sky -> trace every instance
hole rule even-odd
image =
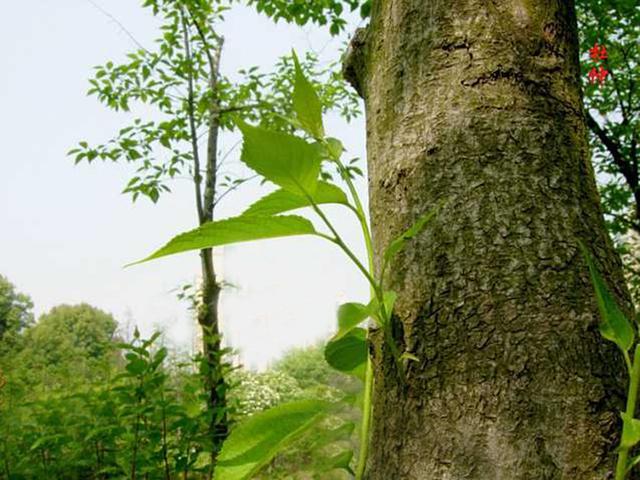
[[[125,332],[137,325],[147,336],[156,328],[164,329],[168,343],[189,350],[193,342],[194,324],[186,304],[178,300],[175,289],[196,279],[199,267],[197,253],[188,253],[125,269],[124,265],[149,254],[176,234],[196,226],[191,185],[184,180],[172,184],[173,193],[166,195],[155,205],[144,199],[133,204],[130,197],[120,193],[133,170],[126,165],[97,163],[75,165],[65,153],[83,139],[91,143],[105,142],[132,117],[108,111],[86,93],[93,66],[109,61],[122,61],[126,53],[136,48],[132,40],[106,12],[121,23],[143,46],[152,47],[159,23],[134,0],[25,0],[5,6],[0,35],[0,143],[0,273],[33,299],[36,316],[59,304],[88,303],[113,314]],[[290,348],[312,344],[334,332],[336,306],[346,301],[366,301],[368,287],[357,271],[334,246],[318,238],[298,237],[228,246],[215,254],[226,284],[221,303],[223,328],[228,344],[237,349],[241,362],[251,368],[263,369]],[[245,7],[233,7],[221,30],[226,39],[222,62],[223,73],[233,77],[235,71],[255,64],[268,71],[278,57],[295,48],[299,55],[310,49],[320,53],[321,61],[337,60],[340,47],[360,21],[354,16],[344,35],[332,39],[324,29],[277,24]],[[341,138],[351,156],[365,158],[365,133],[363,117],[348,124],[333,114],[328,120],[328,134]],[[251,184],[226,197],[219,209],[220,217],[235,215],[270,189]],[[346,239],[361,256],[365,254],[354,217],[339,207],[327,209]],[[222,138],[222,151],[233,145],[238,138],[227,136]],[[358,181],[362,197],[366,197],[365,180]]]

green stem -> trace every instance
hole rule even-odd
[[[372,396],[373,398],[373,368],[370,356],[368,356],[367,361],[365,375],[364,395],[363,404],[363,415],[361,428],[359,456],[356,471],[356,480],[363,480],[367,462],[371,421],[373,409]]]
[[[338,245],[353,262],[369,282],[374,290],[377,286],[375,280],[366,268],[362,264],[355,254],[351,251],[324,213],[314,201],[310,195],[303,191],[309,201],[311,206],[329,229],[334,236],[332,237],[322,234],[317,234],[317,235],[330,241]]]
[[[356,472],[356,480],[363,480],[366,469],[368,454],[372,415],[373,411],[373,395],[374,379],[371,355],[368,355],[366,364],[363,406],[363,414],[360,437],[360,445],[358,461]],[[356,214],[360,223],[365,241],[368,259],[368,264],[370,276],[374,276],[374,255],[372,239],[365,212],[356,189],[343,164],[337,158],[336,162],[341,173],[347,184],[356,209]],[[377,296],[383,317],[381,318],[386,318],[386,314],[382,289],[376,282],[371,282],[371,296]]]
[[[636,408],[639,382],[640,382],[640,345],[637,345],[635,352],[632,367],[629,373],[630,377],[630,381],[627,399],[626,410],[626,415],[630,418],[634,417]],[[619,448],[618,458],[616,468],[615,480],[624,480],[627,474],[629,447],[624,447],[621,444]]]
[[[341,248],[357,266],[370,283],[371,296],[377,298],[381,309],[382,319],[386,318],[386,311],[383,292],[381,286],[375,280],[374,253],[372,239],[365,212],[357,191],[348,173],[338,156],[333,159],[337,165],[340,173],[347,184],[355,207],[354,212],[359,220],[364,237],[368,260],[368,271],[342,240],[322,211],[309,196],[307,196],[312,206],[336,238],[330,239]],[[373,405],[374,376],[371,356],[370,353],[367,357],[364,385],[363,414],[360,438],[360,445],[358,463],[356,469],[356,480],[363,480],[367,462]],[[367,334],[369,339],[369,330]]]

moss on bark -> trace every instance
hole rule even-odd
[[[420,361],[409,363],[405,385],[399,381],[389,354],[379,342],[375,347],[376,386],[370,479],[479,479],[529,480],[546,479],[601,480],[612,473],[624,384],[624,367],[614,348],[601,339],[597,330],[598,315],[586,267],[576,245],[578,238],[590,245],[604,275],[622,303],[630,306],[618,259],[605,230],[591,166],[580,89],[575,12],[572,1],[380,0],[374,2],[370,27],[359,36],[346,68],[366,100],[372,224],[378,259],[385,246],[420,215],[444,199],[446,204],[428,229],[397,258],[390,271],[390,286],[400,294],[394,311],[398,341]]]

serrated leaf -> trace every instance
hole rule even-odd
[[[272,215],[310,206],[310,203],[307,197],[293,193],[284,189],[280,189],[260,199],[250,206],[242,215]],[[348,200],[344,192],[338,187],[334,185],[323,181],[319,181],[315,192],[311,196],[313,200],[316,204],[327,204],[331,203],[338,204],[349,205]]]
[[[322,106],[319,98],[314,88],[304,74],[302,70],[296,54],[293,51],[293,56],[295,68],[295,73],[294,88],[292,100],[294,110],[298,120],[303,129],[312,136],[316,138],[322,138],[324,135],[324,129],[322,119]]]
[[[315,194],[320,172],[321,156],[321,151],[319,146],[287,133],[277,132],[251,126],[243,122],[237,122],[244,137],[241,159],[247,166],[268,180],[288,191],[297,194]]]
[[[634,418],[626,413],[621,412],[621,416],[623,421],[623,429],[621,441],[620,446],[624,448],[630,448],[637,444],[640,440],[640,420]]]
[[[235,427],[224,444],[215,470],[215,478],[219,480],[243,480],[251,478],[280,451],[287,447],[320,421],[331,408],[331,403],[318,400],[304,400],[280,405],[253,415]]]
[[[370,316],[370,310],[369,306],[359,303],[351,302],[340,305],[337,315],[338,319],[338,331],[332,340],[337,340],[343,337],[365,320]]]
[[[366,330],[359,328],[355,328],[339,339],[333,339],[329,341],[325,347],[324,354],[327,363],[336,370],[364,379],[365,368],[368,356],[367,337]]]
[[[633,344],[635,337],[635,333],[631,324],[619,308],[613,297],[607,288],[605,283],[598,271],[588,251],[582,242],[579,242],[579,246],[586,261],[588,266],[597,301],[598,306],[601,317],[599,328],[601,334],[604,338],[617,344],[620,349],[626,352],[630,349]]]
[[[248,216],[243,215],[223,220],[207,223],[198,228],[176,236],[163,247],[141,261],[132,264],[136,264],[174,254],[195,250],[249,241],[298,235],[312,235],[317,233],[312,223],[303,217],[295,216]]]

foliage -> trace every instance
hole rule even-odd
[[[295,117],[288,120],[292,127],[302,130],[302,136],[248,125],[238,121],[244,140],[241,160],[266,181],[273,183],[288,194],[305,199],[289,204],[297,209],[301,203],[312,208],[329,232],[324,233],[315,229],[311,222],[301,217],[276,215],[262,216],[245,213],[237,217],[205,224],[194,230],[179,235],[144,260],[149,260],[177,253],[245,241],[296,235],[313,235],[329,241],[340,248],[361,272],[370,284],[372,297],[366,314],[349,323],[351,330],[342,332],[328,343],[325,349],[325,357],[335,369],[363,378],[365,386],[360,454],[356,478],[363,478],[366,464],[373,383],[371,361],[368,354],[366,329],[356,327],[369,317],[381,331],[396,360],[398,374],[403,378],[404,362],[412,358],[409,352],[400,352],[391,335],[391,319],[395,293],[383,289],[383,278],[375,278],[371,237],[366,215],[354,185],[352,172],[341,162],[343,148],[339,140],[324,136],[325,129],[322,120],[321,104],[313,87],[301,71],[294,52],[293,58],[296,68],[293,101]],[[355,215],[361,227],[368,254],[368,269],[345,243],[333,224],[314,199],[319,183],[322,163],[334,170],[327,173],[328,178],[338,177],[345,181],[351,200],[346,205]],[[432,213],[428,213],[418,217],[414,225],[391,243],[384,255],[385,263],[401,252],[406,242],[417,236],[426,225]],[[247,477],[254,471],[250,465],[264,464],[276,454],[275,449],[261,449],[262,459],[246,457],[248,468],[241,467],[242,455],[234,461],[234,466]],[[252,417],[252,422],[259,422],[263,417],[274,423],[270,428],[277,428],[278,416],[273,416],[267,410]],[[233,433],[224,448],[234,450],[241,435],[234,437]],[[264,198],[258,201],[263,205],[268,200]],[[337,190],[337,185],[329,184]]]
[[[286,373],[275,371],[268,371],[261,374],[246,370],[236,370],[231,376],[231,381],[234,386],[232,393],[232,399],[238,403],[237,412],[238,417],[245,417],[268,409],[282,403],[292,401],[301,398],[303,393],[297,381]]]
[[[285,57],[278,62],[273,73],[266,74],[254,67],[241,70],[237,82],[221,73],[220,64],[225,39],[218,33],[225,14],[233,2],[222,0],[144,0],[143,5],[161,20],[161,34],[152,50],[139,45],[137,50],[128,54],[125,61],[118,63],[111,61],[96,67],[89,94],[94,95],[106,108],[131,114],[142,109],[144,116],[135,117],[110,140],[100,145],[90,145],[85,140],[69,152],[77,162],[97,160],[129,163],[135,166],[135,174],[127,183],[123,192],[131,195],[134,201],[141,196],[157,202],[175,180],[186,178],[192,182],[195,193],[195,207],[199,226],[211,221],[223,238],[252,235],[246,224],[230,220],[213,223],[215,208],[223,198],[251,178],[240,178],[225,170],[224,161],[233,151],[219,152],[219,137],[226,131],[234,130],[244,119],[278,131],[292,128],[281,117],[289,116],[296,99],[291,99],[290,90],[295,77],[304,67],[320,90],[319,109],[336,109],[348,120],[358,113],[359,103],[354,93],[347,89],[334,64],[321,69],[314,55],[308,54],[301,65]],[[203,332],[203,351],[206,358],[200,369],[201,378],[209,390],[208,403],[211,435],[216,445],[212,453],[211,465],[228,431],[231,412],[226,401],[228,371],[218,323],[217,301],[222,286],[216,277],[210,245],[202,245],[201,258],[202,283],[196,315]],[[305,219],[279,218],[272,221],[272,231],[263,233],[265,238],[292,230],[308,229],[310,225]],[[194,238],[188,236],[168,248],[169,252]],[[206,148],[200,145],[202,138],[206,139]]]
[[[36,356],[38,348],[48,353],[57,348],[64,348],[66,355],[45,355],[22,368],[3,357],[4,364],[8,366],[6,388],[0,376],[0,463],[4,474],[12,478],[159,478],[205,478],[210,464],[211,439],[208,435],[209,422],[205,395],[200,379],[201,357],[185,361],[170,357],[166,348],[157,345],[159,334],[143,340],[136,330],[132,343],[119,343],[113,336],[114,322],[111,316],[86,305],[61,306],[42,316],[39,323],[26,329],[21,335],[30,338],[12,353],[20,363]],[[236,369],[231,376],[231,401],[234,421],[241,422],[246,417],[269,408],[295,401],[326,405],[340,394],[337,388],[325,384],[332,376],[339,385],[340,380],[323,365],[321,347],[315,347],[312,354],[297,352],[285,356],[278,368],[262,373]],[[291,478],[291,474],[306,468],[314,470],[344,468],[345,455],[335,459],[354,427],[349,416],[328,418],[315,411],[318,422],[313,434],[266,466],[269,478]],[[302,354],[305,367],[292,370],[305,374],[307,382],[303,387],[287,370],[291,364],[300,364]],[[321,385],[335,395],[319,401],[317,394]],[[343,427],[332,436],[323,437],[320,432],[334,431],[338,425]],[[84,365],[82,373],[78,371],[78,364]],[[94,319],[96,326],[87,332]],[[39,371],[40,375],[32,375],[32,369]],[[29,388],[17,388],[23,383]],[[50,377],[60,380],[52,383]]]
[[[153,116],[164,121],[136,118],[107,143],[92,146],[84,140],[68,153],[77,161],[123,161],[136,165],[136,175],[130,179],[124,189],[134,200],[142,195],[156,202],[163,192],[169,192],[171,180],[187,176],[193,178],[201,173],[194,171],[194,155],[193,142],[206,134],[212,120],[211,105],[215,98],[215,119],[223,130],[235,129],[234,118],[242,118],[277,130],[290,128],[281,118],[291,114],[292,102],[290,93],[294,76],[294,65],[289,57],[282,57],[275,66],[273,73],[263,73],[256,66],[241,70],[238,82],[220,74],[212,90],[208,55],[213,46],[220,49],[222,40],[215,32],[216,25],[223,21],[228,6],[202,1],[184,1],[177,4],[169,1],[145,2],[163,18],[162,34],[153,51],[142,48],[128,55],[128,61],[119,65],[111,61],[96,67],[89,92],[109,109],[128,112],[136,106],[150,107]],[[301,66],[313,80],[314,86],[320,90],[319,98],[324,111],[335,109],[348,120],[359,114],[359,101],[354,93],[346,87],[334,63],[320,69],[316,55],[308,52]],[[246,181],[221,171],[217,174],[219,194],[216,203],[229,190]],[[189,43],[182,41],[183,22],[188,21],[188,16],[202,8],[202,4],[207,6],[200,14],[202,21],[188,23]],[[207,29],[200,35],[203,25]]]
[[[15,340],[15,336],[34,321],[32,312],[33,304],[29,297],[16,291],[15,286],[5,277],[0,274],[0,345],[5,345]]]
[[[606,339],[613,342],[617,345],[623,356],[629,376],[626,410],[621,415],[623,426],[618,453],[618,458],[615,475],[615,480],[623,480],[628,477],[631,468],[640,462],[640,455],[629,460],[629,451],[640,442],[640,420],[635,418],[638,390],[640,382],[640,344],[637,340],[636,330],[639,328],[637,322],[630,322],[616,302],[599,273],[592,257],[584,244],[579,243],[579,247],[587,264],[594,289],[601,320],[599,327],[601,335]],[[633,359],[628,353],[634,349]]]
[[[117,356],[121,361],[112,363],[109,377],[87,375],[83,382],[52,385],[45,389],[38,385],[28,398],[16,391],[3,392],[4,408],[0,410],[1,456],[5,474],[11,478],[170,478],[174,475],[206,471],[212,446],[207,434],[207,417],[204,394],[193,364],[188,369],[168,366],[166,348],[155,346],[158,334],[145,341],[136,331],[133,342],[124,344],[110,343],[112,354],[122,349]],[[50,369],[67,370],[67,375],[75,375],[70,359],[52,358]],[[79,348],[73,361],[88,360],[92,355],[93,348]],[[10,370],[9,387],[14,379],[24,371]],[[96,346],[105,347],[98,339]],[[54,338],[52,346],[58,345]]]
[[[329,25],[331,34],[336,35],[342,31],[347,24],[343,16],[345,5],[352,11],[358,8],[363,19],[369,15],[372,0],[325,0],[321,2],[314,0],[301,0],[293,2],[285,0],[248,0],[249,5],[254,5],[258,11],[272,17],[277,21],[281,19],[287,22],[294,22],[299,25],[304,25],[311,22],[321,25]]]
[[[269,409],[259,414],[253,415],[239,425],[234,429],[224,445],[216,467],[216,477],[222,480],[241,480],[251,478],[280,451],[320,422],[330,408],[332,404],[319,400],[303,400],[295,402],[287,403]]]
[[[577,2],[579,20],[580,50],[583,57],[581,78],[585,79],[593,63],[589,58],[589,51],[596,44],[606,46],[607,56],[602,62],[609,75],[603,85],[585,83],[585,105],[595,168],[598,173],[602,205],[609,230],[614,236],[621,252],[625,254],[625,267],[629,273],[629,281],[635,302],[640,302],[640,277],[634,266],[638,259],[630,242],[640,231],[640,171],[638,165],[638,143],[640,139],[640,104],[638,93],[638,79],[640,75],[640,65],[637,60],[640,54],[640,12],[634,0],[581,0]]]
[[[40,317],[37,323],[23,330],[15,345],[0,356],[0,366],[4,367],[10,382],[7,388],[16,394],[20,391],[25,397],[37,391],[55,390],[64,386],[71,388],[84,382],[107,378],[111,367],[117,361],[111,348],[115,335],[117,324],[113,317],[109,314],[86,304],[78,305],[63,305],[55,307]]]

